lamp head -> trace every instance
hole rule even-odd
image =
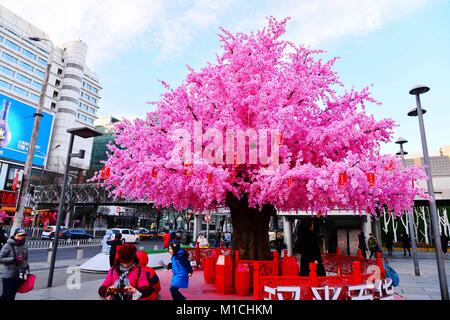
[[[430,88],[424,85],[416,85],[416,86],[412,88],[409,92],[409,94],[414,95],[419,95],[427,92],[431,89]]]
[[[407,140],[401,137],[399,137],[397,141],[394,143],[402,145],[408,142]]]
[[[419,115],[418,114],[417,108],[412,109],[411,111],[409,111],[407,115],[411,117],[415,117]],[[427,112],[426,110],[422,108],[421,111],[422,109],[422,115],[426,113]]]
[[[402,154],[400,151],[396,153],[397,156],[401,156]],[[405,151],[404,150],[403,155],[407,155],[409,153]]]

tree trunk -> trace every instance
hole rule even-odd
[[[240,259],[249,260],[270,260],[271,258],[268,229],[269,229],[270,216],[274,214],[275,208],[271,205],[264,205],[262,209],[249,208],[248,203],[248,198],[245,196],[238,200],[232,193],[227,193],[226,203],[230,210],[233,228],[232,241],[234,250],[239,250],[240,254]]]

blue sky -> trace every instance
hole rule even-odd
[[[186,63],[197,69],[214,60],[214,54],[220,51],[217,35],[220,25],[232,31],[254,31],[265,25],[265,17],[272,15],[278,18],[290,16],[286,39],[328,51],[326,57],[339,56],[336,68],[346,86],[360,88],[373,83],[373,96],[384,104],[368,108],[377,118],[392,117],[399,125],[395,132],[395,138],[401,136],[410,141],[405,147],[411,154],[422,152],[417,119],[405,115],[415,104],[414,98],[407,93],[415,84],[425,84],[431,87],[431,91],[422,96],[422,104],[426,109],[425,122],[430,152],[436,154],[441,146],[450,144],[450,94],[450,0],[319,0],[315,1],[293,0],[216,1],[212,0],[131,0],[124,2],[119,0],[75,1],[41,0],[1,0],[4,5],[48,33],[56,43],[82,38],[89,46],[88,63],[99,76],[103,87],[100,115],[107,116],[143,117],[151,107],[145,101],[156,100],[163,91],[158,80],[163,80],[175,86],[181,82],[186,74]],[[381,147],[386,154],[396,152],[398,147],[394,143]],[[48,19],[46,8],[50,8],[52,18]]]

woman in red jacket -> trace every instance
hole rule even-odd
[[[171,236],[169,232],[167,231],[166,231],[163,237],[164,245],[164,249],[168,249],[169,247],[170,242],[171,240]]]
[[[146,274],[139,265],[139,261],[136,254],[137,250],[135,246],[130,244],[126,244],[118,247],[118,258],[115,265],[109,270],[105,279],[98,291],[99,295],[105,299],[116,300],[136,300],[140,298],[144,298],[150,296],[151,290],[147,280]]]
[[[137,256],[139,260],[139,265],[142,269],[142,273],[143,271],[146,275],[148,281],[151,293],[149,296],[140,298],[140,300],[156,300],[158,299],[158,295],[161,290],[161,287],[159,278],[155,272],[153,268],[147,266],[149,260],[148,255],[145,251],[138,251]]]

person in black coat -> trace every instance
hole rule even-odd
[[[364,232],[361,232],[358,236],[358,250],[359,248],[362,252],[363,258],[366,258],[367,256],[367,251],[368,249],[366,243],[365,236]]]
[[[441,240],[442,250],[445,255],[447,255],[448,246],[449,238],[445,233],[442,233],[441,236]]]
[[[391,256],[392,256],[393,248],[393,237],[391,233],[389,232],[386,236],[386,247],[388,251],[388,255]]]
[[[122,245],[122,234],[120,233],[116,233],[114,239],[115,240],[107,241],[107,244],[111,246],[109,254],[109,258],[110,266],[111,267],[115,266],[115,261],[117,249],[118,246]]]
[[[406,250],[408,251],[409,255],[410,256],[411,256],[410,245],[410,240],[409,236],[405,233],[404,232],[401,238],[403,245],[404,254],[402,255],[406,256]]]
[[[309,268],[309,263],[317,263],[317,276],[326,276],[325,270],[321,260],[321,255],[319,239],[315,227],[314,223],[312,218],[309,216],[301,220],[300,224],[299,235],[296,245],[301,255],[300,268],[300,276],[309,276],[310,271]]]

